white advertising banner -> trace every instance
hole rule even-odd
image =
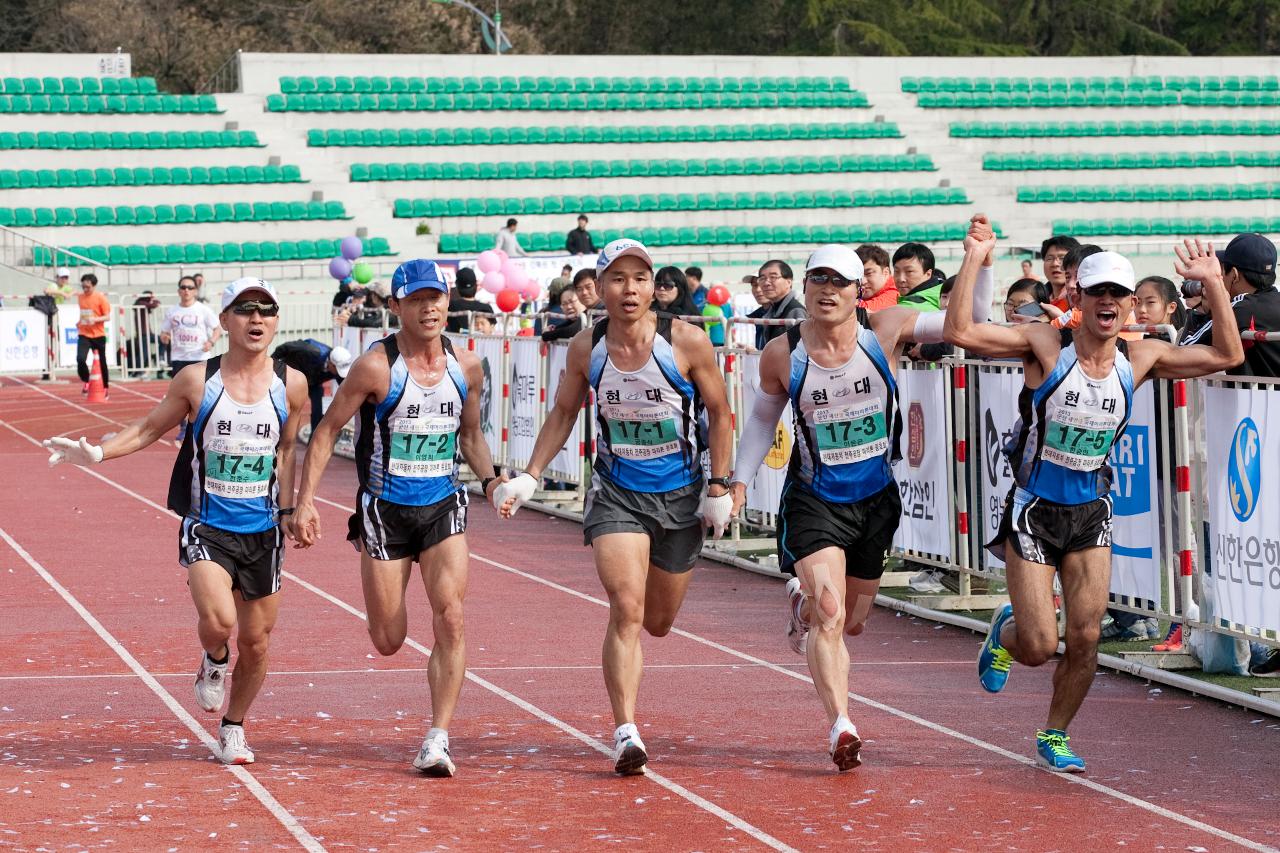
[[[502,454],[503,412],[502,398],[504,339],[498,337],[476,336],[474,352],[481,362],[483,381],[480,403],[481,428],[496,464],[505,464]]]
[[[794,433],[792,409],[788,404],[775,430],[774,441],[762,465],[747,488],[746,507],[754,510],[777,514],[793,443]],[[738,414],[739,421],[745,423],[753,408],[759,387],[759,373],[760,355],[753,353],[737,356],[736,363],[741,381],[742,406]]]
[[[1135,393],[1130,421],[1125,432],[1113,446],[1109,459],[1113,474],[1112,492],[1113,508],[1113,553],[1110,593],[1138,600],[1134,603],[1149,602],[1160,603],[1162,554],[1160,546],[1156,460],[1155,388],[1151,383],[1146,383]]]
[[[1023,386],[1022,371],[994,371],[980,367],[977,371],[978,430],[970,442],[971,453],[979,453],[981,466],[975,502],[980,520],[976,527],[983,547],[997,535],[1006,499],[1013,485],[1013,474],[1004,451],[1005,444],[1010,440],[1017,417],[1017,397]],[[1005,563],[981,547],[980,564],[986,571],[1003,570]]]
[[[81,315],[78,303],[69,303],[58,306],[57,322],[59,346],[58,363],[59,368],[75,367],[78,341],[78,324]],[[107,334],[107,365],[113,367],[117,364],[117,327],[115,310],[113,308],[110,319],[104,323]]]
[[[552,460],[545,470],[544,475],[552,479],[575,483],[580,483],[582,478],[583,440],[583,420],[580,413],[564,446]],[[553,407],[567,366],[567,358],[569,346],[567,341],[549,343],[546,358],[547,365],[546,410],[549,413]]]
[[[893,468],[902,500],[902,519],[894,540],[895,547],[936,556],[945,560],[951,560],[953,520],[952,498],[949,474],[951,452],[947,442],[946,371],[941,369],[916,370],[903,368],[897,373],[899,404],[903,423],[902,442],[903,457]]]
[[[1210,524],[1210,575],[1204,582],[1213,584],[1217,620],[1231,626],[1280,632],[1280,391],[1223,388],[1211,385],[1204,388],[1207,450],[1206,483]]]
[[[45,370],[48,322],[45,315],[34,309],[0,311],[0,372],[12,373],[23,372],[41,372]]]
[[[506,464],[514,468],[523,468],[529,461],[541,421],[541,340],[527,337],[517,337],[510,340],[509,363],[510,376],[507,457]]]

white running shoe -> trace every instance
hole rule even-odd
[[[253,764],[255,760],[254,754],[247,744],[243,727],[238,725],[222,725],[219,730],[219,736],[221,751],[221,759],[224,764],[235,765]]]
[[[198,705],[206,712],[215,713],[220,711],[224,699],[226,674],[229,664],[229,655],[227,662],[222,664],[214,664],[207,653],[203,654],[194,685],[194,690]]]
[[[454,775],[456,768],[450,756],[447,732],[436,729],[432,729],[424,740],[418,753],[412,765],[429,777],[440,778],[448,778]]]
[[[614,771],[621,775],[636,775],[644,773],[644,768],[647,763],[647,752],[634,723],[628,723],[618,727],[615,733],[615,745],[614,749],[615,759]]]
[[[787,639],[793,651],[802,656],[806,656],[807,638],[809,627],[802,617],[802,612],[805,596],[801,588],[801,583],[798,577],[792,577],[787,583],[786,588],[789,604],[789,612],[787,628]]]
[[[861,766],[860,753],[862,742],[855,727],[847,717],[840,717],[832,727],[829,738],[831,758],[841,772]]]

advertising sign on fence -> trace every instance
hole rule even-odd
[[[903,505],[901,522],[893,544],[901,549],[935,555],[948,561],[951,557],[954,521],[949,470],[950,451],[947,440],[947,371],[940,369],[900,369],[897,375],[900,411],[903,424],[901,440],[902,459],[893,467]]]
[[[747,490],[746,508],[771,513],[777,513],[793,443],[793,418],[791,406],[787,405],[775,430],[774,441],[762,465]],[[742,404],[738,419],[744,423],[752,411],[759,388],[759,372],[760,354],[752,353],[739,356],[737,362],[742,382]]]
[[[57,323],[59,347],[58,356],[58,366],[62,368],[75,367],[78,341],[78,323],[80,319],[80,310],[78,304],[65,304],[58,306]],[[106,359],[108,366],[115,367],[117,363],[117,325],[114,314],[104,324],[107,335],[107,355]]]
[[[513,468],[522,469],[529,461],[541,420],[540,390],[541,352],[542,342],[536,338],[518,337],[510,341],[509,362],[509,403],[507,464]]]
[[[557,454],[545,470],[545,475],[553,479],[576,483],[581,482],[582,472],[582,463],[583,419],[579,415],[564,446]],[[568,342],[549,343],[546,360],[548,373],[547,378],[546,409],[547,413],[553,408],[567,364]]]
[[[0,311],[0,372],[42,372],[45,368],[45,356],[48,343],[47,336],[48,321],[45,315],[34,309]]]
[[[503,413],[502,385],[504,378],[503,350],[505,341],[501,338],[480,336],[475,338],[475,355],[480,359],[483,377],[480,405],[481,428],[494,459],[502,459],[502,443]]]
[[[1205,386],[1207,458],[1206,478],[1210,525],[1208,534],[1209,568],[1211,575],[1204,582],[1213,584],[1218,618],[1226,626],[1280,632],[1280,390],[1259,390]]]
[[[1156,432],[1154,385],[1146,383],[1135,393],[1130,421],[1123,435],[1116,441],[1109,458],[1113,479],[1111,494],[1113,502],[1113,554],[1110,590],[1112,594],[1138,600],[1134,604],[1161,601],[1161,572],[1162,560],[1155,446]]]
[[[984,366],[977,371],[977,432],[971,438],[970,445],[979,459],[980,467],[978,487],[975,497],[980,522],[977,526],[983,547],[997,535],[1004,508],[1004,503],[1013,485],[1013,474],[1003,448],[1011,437],[1017,418],[1016,397],[1023,387],[1021,371],[988,368]],[[985,570],[1003,570],[1005,563],[981,547],[980,564]]]

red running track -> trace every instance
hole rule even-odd
[[[165,849],[227,844],[314,849],[578,849],[613,844],[646,850],[881,848],[931,850],[1272,849],[1280,845],[1280,799],[1274,782],[1280,724],[1119,675],[1101,674],[1073,729],[1073,743],[1090,763],[1085,778],[1064,778],[1032,766],[1029,757],[1047,706],[1052,670],[1016,668],[1006,693],[989,697],[976,685],[973,634],[877,609],[853,647],[852,715],[867,743],[861,769],[836,775],[825,754],[826,725],[803,662],[790,653],[782,635],[785,607],[778,581],[702,562],[674,633],[644,640],[646,667],[638,718],[653,759],[648,777],[616,778],[604,753],[613,729],[598,662],[606,609],[577,525],[526,511],[508,523],[473,503],[467,630],[470,674],[450,737],[460,773],[452,780],[422,779],[409,765],[425,729],[430,628],[421,586],[410,586],[411,644],[391,659],[375,655],[364,628],[357,559],[342,535],[354,490],[354,466],[335,458],[322,485],[325,538],[311,551],[289,551],[280,622],[273,637],[271,672],[246,729],[259,762],[241,771],[219,765],[198,733],[215,731],[217,718],[197,710],[189,686],[199,655],[192,609],[176,554],[176,520],[162,509],[174,448],[163,444],[101,467],[48,469],[35,440],[55,434],[100,436],[147,411],[164,387],[157,383],[116,385],[109,403],[85,407],[74,384],[37,385],[10,378],[0,382],[0,569],[7,591],[0,603],[0,847]]]

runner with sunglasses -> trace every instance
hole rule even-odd
[[[220,321],[229,341],[227,353],[183,368],[172,380],[162,401],[146,416],[122,429],[100,446],[60,437],[46,440],[51,466],[64,462],[87,466],[141,451],[188,417],[191,422],[171,475],[168,507],[180,516],[178,560],[187,570],[189,589],[198,614],[198,636],[204,649],[194,685],[197,704],[208,713],[221,711],[230,656],[229,639],[235,629],[239,656],[232,677],[230,700],[219,729],[220,759],[227,764],[252,764],[255,756],[246,743],[243,721],[266,676],[269,636],[277,617],[285,535],[293,538],[294,444],[308,393],[304,376],[268,355],[278,324],[279,303],[273,287],[261,279],[241,278],[228,285],[222,294]]]
[[[1088,693],[1095,674],[1101,619],[1108,603],[1112,536],[1111,470],[1106,459],[1129,419],[1134,391],[1148,378],[1194,378],[1227,369],[1242,362],[1243,350],[1213,245],[1189,241],[1176,248],[1175,271],[1184,278],[1201,281],[1214,322],[1226,330],[1211,346],[1176,347],[1159,339],[1120,340],[1121,327],[1134,307],[1135,276],[1130,261],[1115,252],[1100,252],[1083,259],[1077,272],[1082,322],[1064,347],[1058,331],[1042,323],[1005,327],[973,321],[974,272],[962,266],[946,314],[946,341],[981,356],[1022,360],[1026,384],[1018,399],[1020,418],[1005,449],[1015,480],[997,537],[986,547],[1005,561],[1010,604],[996,610],[977,662],[982,688],[995,694],[1005,687],[1012,661],[1038,667],[1054,656],[1059,642],[1053,586],[1055,571],[1060,576],[1067,618],[1064,656],[1053,675],[1053,691],[1046,726],[1036,734],[1038,762],[1056,772],[1083,772],[1086,763],[1068,746],[1067,728]],[[982,251],[992,250],[994,238],[978,241]]]
[[[779,417],[789,402],[794,413],[795,441],[778,513],[778,553],[782,572],[793,575],[787,586],[789,605],[788,639],[794,652],[807,655],[810,672],[830,723],[829,755],[841,772],[859,766],[862,741],[849,716],[849,656],[843,637],[860,635],[878,590],[886,556],[901,518],[901,499],[890,464],[898,457],[899,420],[895,373],[905,342],[941,343],[944,317],[941,312],[921,313],[908,307],[892,307],[870,314],[858,305],[864,270],[858,255],[848,247],[828,244],[807,259],[803,295],[808,318],[765,346],[760,359],[759,392],[739,444],[732,488],[735,516],[745,503],[747,489],[773,443]],[[984,321],[995,281],[985,252],[975,245],[991,233],[986,217],[974,216],[964,264],[975,274],[984,269],[975,310]]]

